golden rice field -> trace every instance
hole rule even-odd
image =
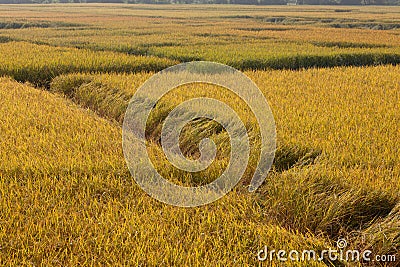
[[[56,5],[0,5],[0,164],[0,265],[8,266],[400,266],[400,7],[235,6],[174,5],[60,4]],[[219,149],[211,167],[201,173],[185,173],[176,169],[167,161],[160,146],[160,132],[165,115],[183,101],[197,97],[212,97],[230,105],[238,114],[248,130],[252,147],[248,166],[241,182],[226,196],[208,205],[192,208],[174,207],[155,200],[139,187],[128,170],[122,150],[122,124],[129,101],[139,87],[157,71],[188,60],[204,60],[220,62],[242,70],[260,89],[269,103],[275,119],[277,134],[277,148],[273,166],[261,187],[254,193],[248,193],[247,187],[255,168],[260,130],[256,120],[242,100],[225,89],[202,83],[181,86],[165,96],[157,104],[146,129],[149,154],[158,171],[176,184],[191,186],[207,183],[217,178],[228,164],[230,148],[226,132],[218,130],[214,122],[194,122],[183,132],[180,146],[187,157],[198,157],[198,142],[205,137],[213,138]],[[256,256],[260,249],[323,251],[337,246],[336,240],[345,238],[351,250],[371,250],[374,255],[394,256],[391,261],[353,262],[329,259],[280,262],[276,259],[261,262]]]

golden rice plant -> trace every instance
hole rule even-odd
[[[191,209],[177,208],[157,202],[140,190],[126,169],[120,144],[121,134],[118,126],[98,117],[92,112],[79,108],[71,102],[48,92],[35,89],[3,77],[0,81],[1,111],[0,115],[2,135],[0,146],[0,206],[0,261],[2,265],[44,265],[48,266],[63,265],[189,265],[193,266],[208,265],[252,265],[257,263],[257,252],[265,246],[292,250],[305,248],[319,250],[329,245],[328,239],[285,229],[271,222],[260,205],[257,195],[249,195],[235,191],[216,203],[203,207]],[[324,266],[318,262],[311,262],[309,266]],[[302,263],[293,263],[292,266],[298,266]]]

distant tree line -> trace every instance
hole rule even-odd
[[[153,4],[237,4],[260,5],[283,5],[290,4],[323,5],[400,5],[400,0],[0,0],[0,4],[27,4],[36,3],[40,4],[53,3],[129,3],[136,4],[134,3]]]

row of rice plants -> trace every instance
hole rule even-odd
[[[397,216],[393,210],[400,199],[398,177],[400,175],[397,138],[399,131],[398,103],[399,93],[397,79],[399,70],[397,66],[379,66],[377,67],[357,67],[326,69],[310,69],[299,72],[289,71],[256,71],[246,72],[259,86],[270,102],[277,122],[278,138],[279,145],[273,171],[263,186],[260,201],[264,211],[278,224],[289,228],[326,234],[334,239],[341,235],[348,235],[354,243],[364,247],[373,244],[382,244],[374,248],[383,253],[396,253],[399,247],[386,246],[384,241],[387,236],[395,240],[396,236],[391,234],[398,225],[388,223],[379,233],[371,234],[372,229],[376,229],[375,220],[382,221],[389,220],[385,216]],[[104,116],[121,122],[128,99],[142,82],[148,78],[150,73],[129,75],[92,75],[74,74],[58,77],[53,83],[50,90],[68,95],[82,106],[89,107]],[[211,96],[227,103],[236,108],[246,125],[256,125],[253,116],[245,112],[246,106],[225,91],[203,86],[189,87],[164,99],[166,105],[158,104],[159,110],[155,113],[154,124],[150,127],[155,139],[152,148],[156,165],[162,166],[160,172],[169,174],[173,182],[190,185],[208,181],[198,181],[199,177],[184,175],[171,169],[160,151],[157,140],[163,116],[175,105],[188,98],[203,96]],[[218,177],[219,168],[224,168],[228,149],[224,142],[226,138],[216,139],[222,146],[223,152],[211,172],[207,173],[208,178]],[[366,235],[368,241],[351,237],[352,231],[360,231],[359,235]],[[183,149],[190,152],[195,144],[188,142],[183,144]],[[200,140],[202,136],[192,135],[190,140]],[[252,173],[250,165],[246,178]],[[249,165],[255,160],[253,155]],[[189,131],[184,134],[197,134]],[[73,91],[69,85],[75,85]],[[256,135],[257,131],[249,134]]]
[[[0,44],[0,75],[8,75],[21,82],[29,82],[37,86],[48,86],[52,79],[57,76],[62,74],[76,72],[124,72],[128,73],[146,71],[158,71],[172,65],[176,64],[176,61],[154,57],[137,56],[133,56],[112,52],[96,52],[84,49],[54,47],[43,45],[39,45],[23,42],[11,42]]]

